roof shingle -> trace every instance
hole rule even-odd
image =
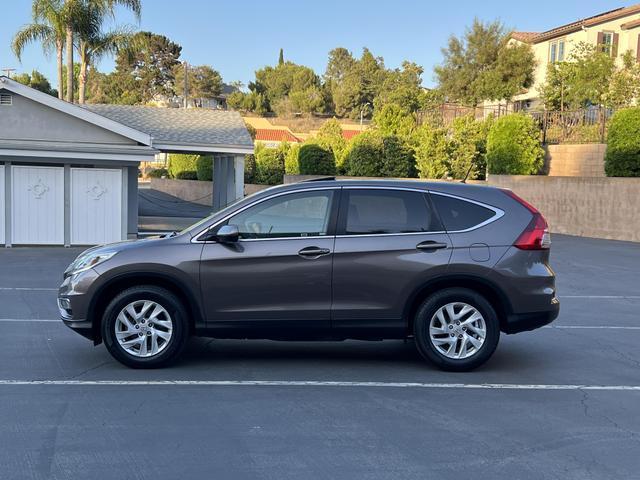
[[[200,146],[253,147],[253,142],[241,116],[238,112],[207,109],[162,108],[158,107],[98,104],[88,104],[80,106],[90,111],[152,136],[154,144],[178,144],[184,146]]]

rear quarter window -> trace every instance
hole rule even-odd
[[[444,226],[447,231],[457,231],[470,229],[490,219],[495,215],[494,211],[480,205],[464,200],[443,195],[432,193],[430,196]]]

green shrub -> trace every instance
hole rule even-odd
[[[254,181],[258,184],[274,185],[282,183],[284,174],[284,159],[282,151],[277,149],[272,149],[261,146],[260,148],[256,148],[255,154],[256,162],[256,168]]]
[[[490,128],[487,140],[487,152],[486,156],[489,172],[493,174],[525,175],[538,174],[544,163],[544,151],[540,143],[540,131],[533,118],[522,114],[510,114],[497,119]]]
[[[414,177],[416,174],[414,153],[412,149],[398,137],[393,135],[384,136],[377,131],[373,130],[357,135],[351,142],[345,157],[345,167],[348,175],[355,176],[386,177]]]
[[[177,179],[184,180],[198,180],[197,172],[193,170],[189,171],[190,170],[185,170],[178,172],[178,173],[175,178]]]
[[[255,178],[256,166],[255,155],[250,154],[245,155],[244,170],[244,182],[247,184],[251,184],[255,183]]]
[[[157,169],[153,169],[148,172],[148,177],[154,178],[158,178],[167,177],[169,172],[166,168],[155,168]]]
[[[197,179],[203,181],[212,181],[213,177],[213,156],[199,156],[196,161],[196,165]]]
[[[300,147],[298,156],[299,172],[303,175],[334,175],[336,171],[335,157],[332,151],[315,143],[306,143]]]
[[[439,179],[449,176],[449,169],[450,147],[446,129],[432,126],[426,123],[419,128],[416,137],[417,146],[415,151],[416,165],[420,178]]]
[[[168,169],[169,173],[172,178],[178,178],[178,174],[183,171],[197,171],[197,160],[199,157],[199,155],[187,154],[170,154],[168,161]]]
[[[640,177],[640,107],[626,109],[620,110],[614,114],[610,122],[607,140],[607,148],[605,158],[605,171],[607,176],[624,177]]]
[[[347,146],[347,142],[343,136],[343,132],[340,123],[337,119],[333,118],[328,120],[321,126],[315,139],[316,143],[326,149],[330,149],[334,155],[337,173],[344,174],[344,159]]]
[[[298,143],[293,143],[285,154],[285,175],[296,175],[300,174],[299,158],[300,146]]]

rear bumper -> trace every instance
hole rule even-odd
[[[525,331],[530,331],[545,326],[552,322],[559,316],[560,304],[558,298],[553,298],[551,302],[550,310],[535,312],[512,314],[508,315],[505,327],[504,332],[508,334],[513,334]]]

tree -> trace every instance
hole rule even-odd
[[[448,176],[449,146],[446,129],[439,127],[435,127],[428,123],[424,123],[417,132],[417,145],[415,151],[416,167],[420,178],[439,179],[444,178]]]
[[[280,48],[279,55],[278,65],[283,65],[285,63],[284,59],[284,55],[283,50],[284,49]]]
[[[539,90],[546,107],[550,109],[582,108],[592,105],[607,105],[611,79],[616,71],[615,61],[611,56],[584,42],[578,42],[569,55],[567,61],[548,65],[545,81]],[[614,95],[619,99],[618,92]]]
[[[52,88],[49,81],[43,74],[36,70],[33,70],[31,74],[25,73],[14,76],[13,79],[18,82],[35,89],[53,96],[57,96],[58,92]]]
[[[119,51],[116,57],[116,81],[123,80],[123,89],[129,89],[134,83],[138,101],[135,103],[145,103],[157,96],[173,96],[175,83],[174,68],[178,65],[182,47],[164,36],[148,32],[139,32],[133,36],[128,49]]]
[[[380,177],[395,177],[399,178],[412,177],[416,175],[414,154],[412,149],[396,135],[382,135],[379,131],[372,130],[362,133],[353,139],[347,152],[345,163],[348,175],[357,176]]]
[[[321,126],[315,139],[318,144],[327,149],[331,150],[334,156],[337,170],[338,173],[344,173],[344,157],[347,146],[347,142],[343,135],[342,128],[338,120],[334,118],[328,120]]]
[[[405,61],[402,65],[402,69],[396,69],[388,72],[374,101],[375,109],[379,109],[389,104],[394,104],[406,111],[412,113],[420,109],[421,105],[422,86],[422,81],[421,76],[423,72],[422,67],[412,62]]]
[[[462,38],[450,37],[447,47],[442,49],[444,59],[443,63],[434,69],[440,88],[448,100],[474,106],[485,100],[509,100],[520,91],[532,86],[535,61],[530,46],[523,44],[510,44],[508,35],[503,25],[497,21],[485,24],[476,18],[471,27],[466,30]]]
[[[383,106],[375,111],[372,121],[373,125],[384,135],[397,135],[401,137],[407,138],[411,136],[416,127],[416,122],[412,113],[395,103],[391,103]]]
[[[63,3],[59,0],[33,0],[32,5],[32,13],[33,23],[23,26],[14,36],[11,47],[18,60],[21,60],[22,53],[27,45],[34,42],[40,42],[46,55],[55,48],[56,54],[58,89],[58,98],[63,99],[63,64],[64,44],[66,33],[63,11]]]
[[[199,66],[188,66],[188,92],[189,96],[201,104],[202,100],[217,97],[222,91],[223,85],[222,78],[219,72],[215,70],[210,66],[205,65]],[[174,68],[174,79],[176,90],[181,91],[184,81],[185,69],[183,65],[176,65]]]

